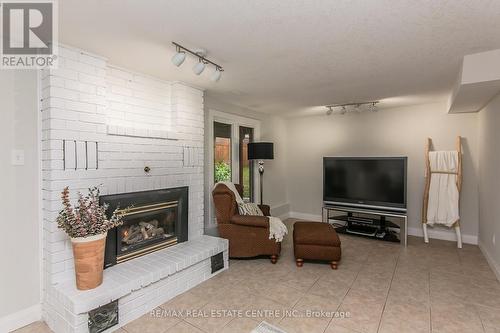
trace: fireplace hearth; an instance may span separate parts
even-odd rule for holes
[[[188,236],[188,187],[175,188],[101,196],[101,203],[109,203],[108,214],[118,208],[123,217],[124,224],[109,231],[106,242],[105,268],[151,253],[187,240]]]

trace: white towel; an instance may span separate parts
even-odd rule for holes
[[[286,225],[278,218],[269,216],[269,239],[275,239],[277,243],[282,241],[284,237],[288,232]],[[214,185],[214,189],[217,185],[222,184],[226,186],[234,193],[237,204],[243,204],[244,202],[233,183],[231,182],[219,182]]]
[[[450,227],[459,220],[459,193],[457,185],[457,175],[451,174],[432,173],[430,182],[428,208],[427,215],[427,224],[431,225],[438,224],[445,225]],[[434,151],[429,153],[430,167],[432,172],[436,171],[453,172],[458,172],[458,151]]]
[[[214,185],[214,189],[220,184],[224,185],[230,189],[233,193],[235,195],[235,199],[237,203],[237,204],[241,204],[244,203],[244,202],[240,195],[235,186],[232,182],[228,182],[224,181],[223,182],[219,182]]]
[[[284,237],[288,232],[288,230],[286,226],[279,218],[275,217],[269,216],[269,224],[270,228],[269,239],[273,239],[273,238],[278,242],[282,242]]]

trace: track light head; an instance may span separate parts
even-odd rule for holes
[[[183,51],[178,50],[175,55],[171,58],[172,63],[178,67],[185,61],[186,57],[186,53]]]
[[[218,82],[220,80],[222,73],[221,69],[218,67],[217,66],[211,77],[211,80],[214,82]]]
[[[197,75],[199,75],[204,71],[205,67],[205,63],[200,59],[200,60],[193,68],[193,72]]]

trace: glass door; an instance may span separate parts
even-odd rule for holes
[[[232,125],[219,122],[213,122],[214,130],[214,159],[213,163],[214,167],[214,184],[218,182],[227,181],[232,181],[232,153],[231,149],[232,137]]]
[[[254,189],[253,183],[254,181],[253,163],[248,160],[248,144],[253,141],[253,135],[254,129],[250,127],[239,126],[239,182],[243,187],[243,199],[246,201],[251,201],[254,197],[253,193]]]
[[[206,192],[205,201],[206,212],[205,227],[205,233],[213,235],[217,235],[217,226],[215,216],[215,211],[211,194],[214,186],[218,182],[227,181],[243,185],[243,200],[254,202],[258,202],[259,184],[256,180],[258,176],[257,168],[253,166],[254,162],[248,160],[248,144],[253,141],[258,141],[260,137],[260,121],[258,120],[237,115],[213,110],[209,110],[208,118],[210,125],[207,130],[208,159],[205,167],[207,172],[208,180],[205,185]]]

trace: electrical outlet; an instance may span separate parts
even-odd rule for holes
[[[20,166],[25,164],[25,161],[24,150],[14,149],[13,148],[12,153],[11,164],[16,166]]]

